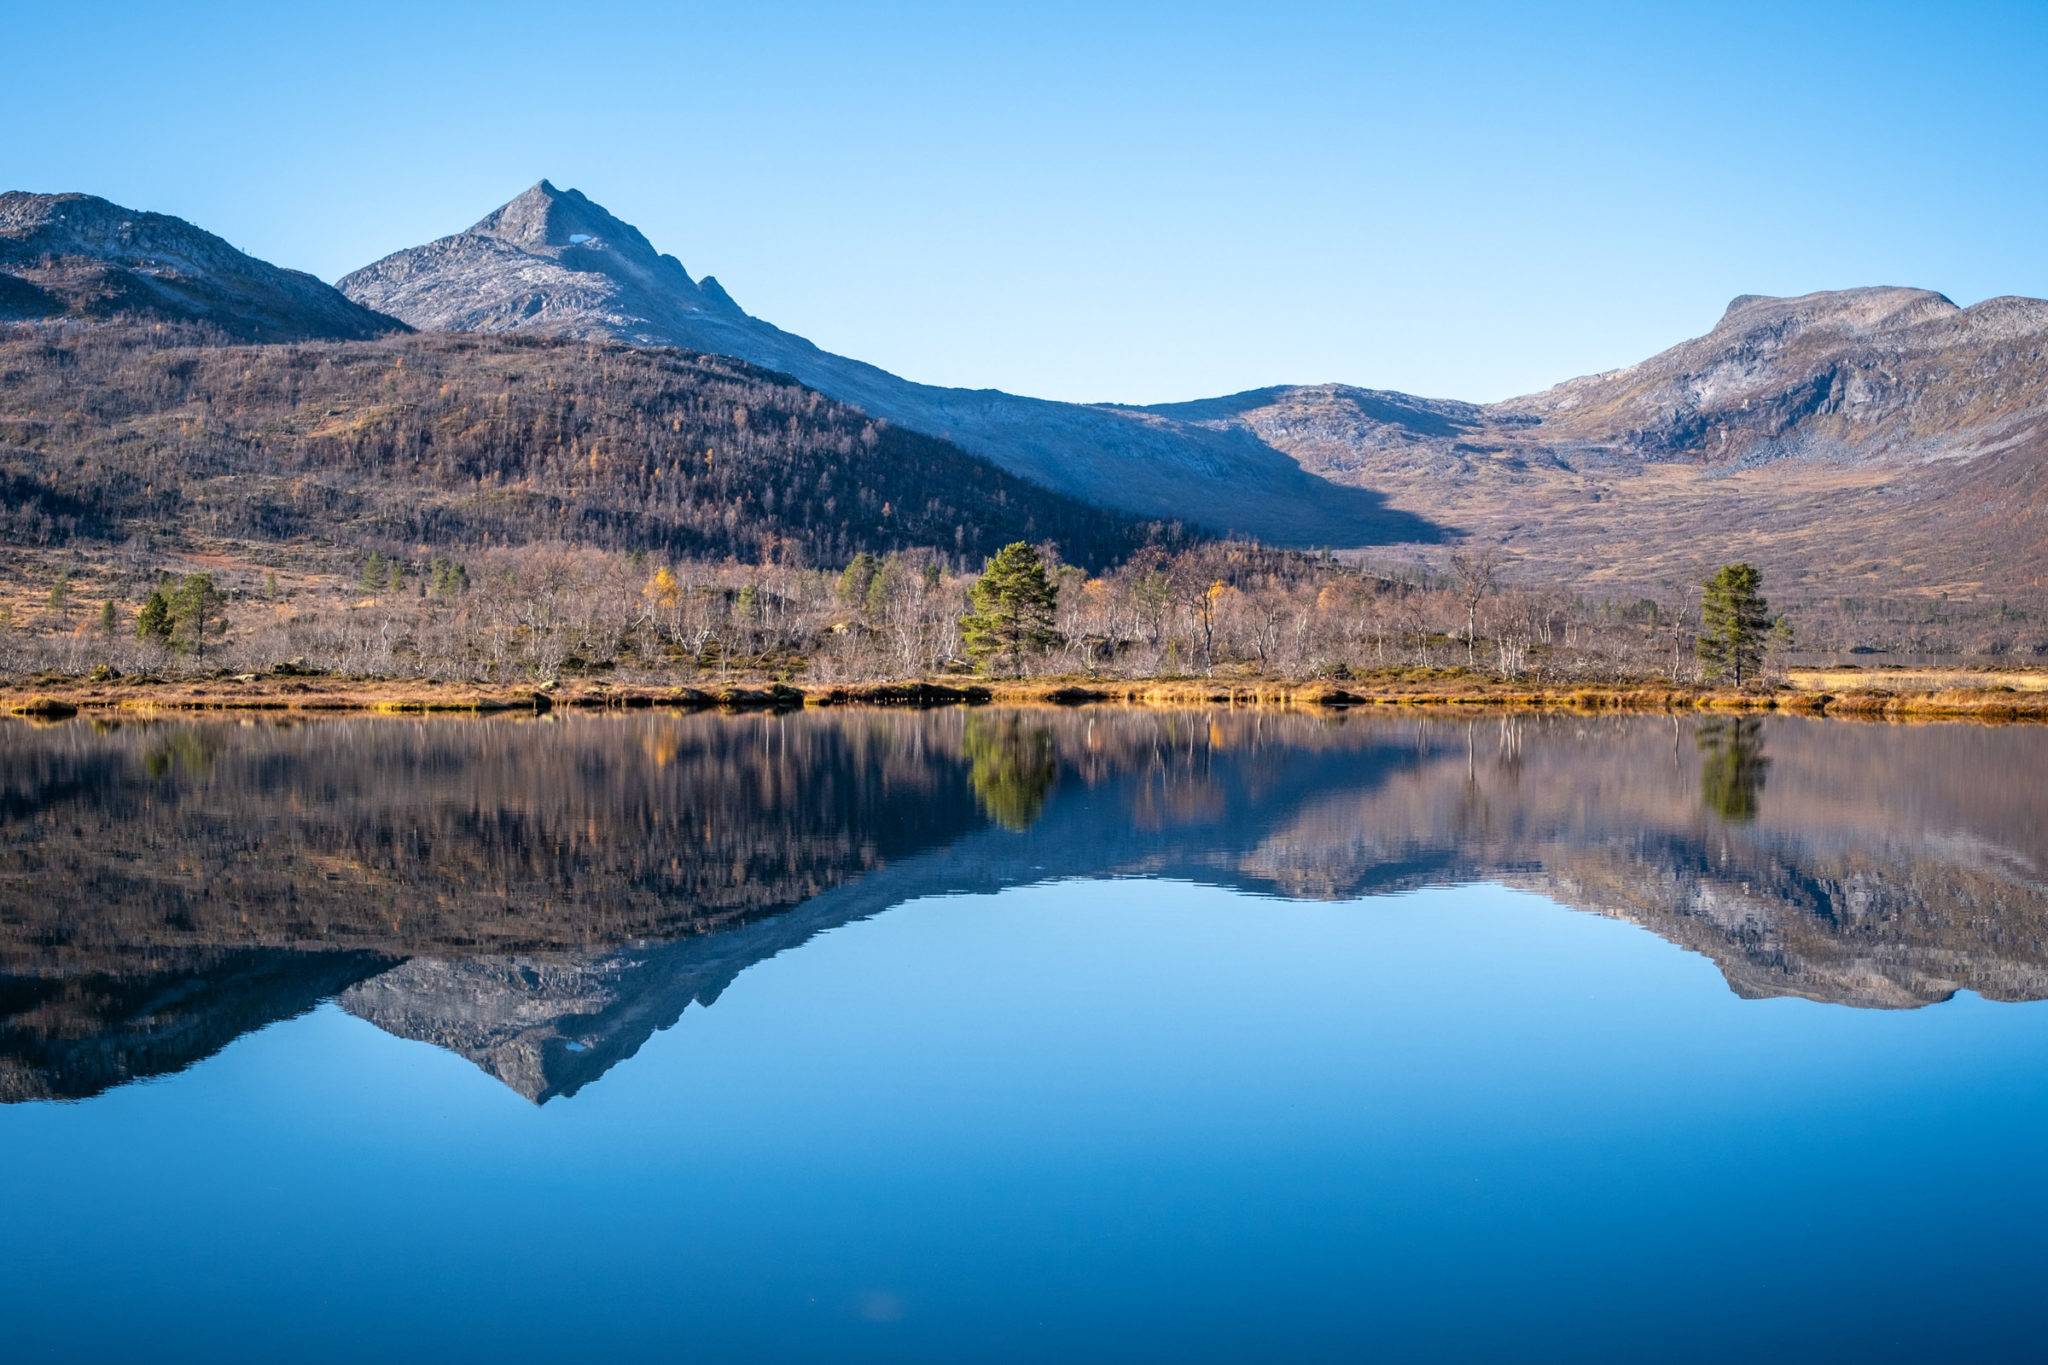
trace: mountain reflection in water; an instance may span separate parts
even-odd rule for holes
[[[1175,878],[1275,896],[1338,899],[1483,879],[1537,891],[1577,908],[1626,920],[1714,960],[1735,992],[1881,1008],[1924,1006],[1966,988],[2000,1001],[2048,998],[2047,731],[1746,718],[1520,716],[1443,720],[1375,713],[960,711],[462,721],[189,722],[0,727],[0,1099],[78,1098],[192,1064],[240,1035],[329,999],[391,1033],[452,1049],[535,1102],[576,1093],[757,961],[914,898],[1064,878]]]

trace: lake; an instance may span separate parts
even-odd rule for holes
[[[1716,717],[982,709],[426,720],[68,722],[0,725],[0,1300],[10,1361],[463,1361],[2026,1360],[2048,1355],[2037,1307],[2048,1256],[2048,729]]]

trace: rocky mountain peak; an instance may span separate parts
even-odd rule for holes
[[[735,353],[730,346],[704,345],[693,332],[694,318],[737,311],[722,291],[703,291],[675,257],[659,253],[641,232],[574,189],[562,190],[544,178],[464,231],[391,255],[343,278],[337,286],[356,302],[400,316],[424,330],[537,330],[559,335]]]
[[[240,251],[222,239],[172,215],[134,211],[99,197],[80,193],[40,194],[13,190],[0,195],[0,318],[145,318],[206,323],[235,338],[254,341],[368,338],[404,328],[395,319],[359,306],[310,274],[277,267]]]
[[[1930,290],[1896,287],[1865,287],[1788,297],[1745,295],[1734,298],[1708,339],[1730,335],[1775,334],[1828,331],[1851,336],[1864,336],[1901,329],[1938,318],[1952,317],[1964,311],[1942,294]]]
[[[81,256],[138,267],[178,268],[262,265],[222,240],[178,218],[164,214],[133,211],[96,196],[79,193],[42,194],[11,190],[0,196],[0,251],[15,261],[33,255],[48,257]]]
[[[885,421],[947,440],[1022,477],[1096,504],[1289,544],[1347,544],[1392,540],[1436,540],[1439,529],[1420,519],[1392,512],[1370,491],[1334,487],[1308,474],[1291,458],[1235,431],[1219,431],[1139,410],[1051,402],[986,390],[953,390],[917,384],[856,360],[828,352],[743,311],[714,278],[692,281],[675,258],[658,254],[639,232],[581,194],[543,180],[463,232],[393,254],[343,278],[338,285],[349,297],[427,330],[491,332],[513,330],[729,355],[783,374]]]
[[[614,250],[646,262],[656,260],[660,255],[638,230],[614,216],[576,190],[560,190],[544,179],[470,227],[468,234],[493,238],[530,251],[556,249]]]

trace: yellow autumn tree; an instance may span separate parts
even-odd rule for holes
[[[680,604],[680,586],[670,567],[663,566],[654,574],[643,588],[643,596],[647,598],[652,607],[662,610],[673,610]]]

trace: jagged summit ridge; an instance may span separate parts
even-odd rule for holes
[[[561,191],[545,179],[484,217],[467,231],[473,235],[496,238],[527,250],[556,248],[617,249],[649,260],[660,256],[639,230],[620,220],[576,190]]]
[[[1631,366],[1566,382],[1546,391],[1491,406],[1489,413],[1535,415],[1561,438],[1610,441],[1653,459],[1697,449],[1707,429],[1732,431],[1730,438],[1707,433],[1703,441],[1717,446],[1757,432],[1760,412],[1776,414],[1767,426],[1786,454],[1802,448],[1813,420],[1860,408],[1869,416],[1914,408],[1928,392],[1933,373],[1904,376],[1899,367],[1914,357],[1949,357],[1961,349],[2048,338],[2048,301],[1996,298],[1965,310],[1934,290],[1870,287],[1786,297],[1739,295],[1711,331]],[[2043,398],[2040,369],[2017,364],[2015,377]],[[2014,354],[1993,360],[2001,369],[2024,358]]]
[[[0,320],[131,315],[211,324],[235,339],[252,341],[357,340],[405,329],[397,320],[363,307],[308,273],[280,268],[243,253],[219,237],[174,216],[132,210],[98,197],[79,193],[47,194],[12,191],[0,195]]]
[[[465,331],[541,330],[588,340],[622,340],[641,345],[675,345],[716,352],[720,347],[692,344],[690,314],[738,312],[722,289],[707,294],[674,257],[660,254],[642,234],[575,190],[562,191],[544,179],[463,231],[385,258],[340,280],[338,287],[351,298],[410,318],[422,329]]]

